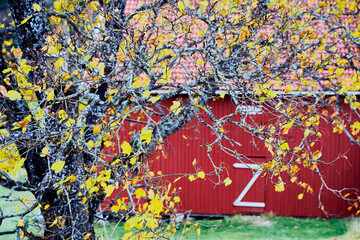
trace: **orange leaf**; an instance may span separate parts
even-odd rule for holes
[[[0,86],[0,92],[4,98],[6,97],[7,91],[5,87],[1,85]]]
[[[269,73],[270,71],[270,69],[268,67],[264,66],[262,70],[264,73]]]
[[[102,127],[100,126],[102,125],[94,125],[93,128],[93,133],[95,134],[100,133]]]

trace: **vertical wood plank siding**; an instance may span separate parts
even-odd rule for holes
[[[213,176],[207,176],[205,180],[198,179],[192,182],[185,176],[172,185],[181,189],[179,195],[181,199],[180,212],[190,211],[194,214],[225,214],[248,213],[272,213],[278,215],[313,217],[326,216],[319,207],[318,195],[321,184],[319,177],[314,173],[308,170],[299,172],[299,180],[310,184],[314,191],[313,193],[308,193],[303,189],[292,183],[287,179],[284,192],[275,192],[274,187],[267,177],[262,174],[246,194],[243,201],[248,202],[264,202],[266,207],[238,207],[233,204],[254,174],[251,170],[235,168],[232,164],[240,162],[227,155],[216,146],[209,154],[216,165],[224,167],[223,181],[228,175],[232,180],[232,184],[226,187],[222,185],[216,186],[217,179]],[[196,168],[208,173],[213,171],[213,166],[207,156],[207,145],[216,138],[205,126],[199,123],[194,119],[182,130],[166,139],[163,149],[155,151],[150,161],[152,171],[156,173],[161,170],[163,175],[172,174],[196,174]],[[360,188],[360,147],[351,144],[344,134],[333,134],[330,125],[325,125],[326,127],[321,130],[323,137],[322,141],[316,145],[323,153],[323,160],[330,165],[322,164],[320,168],[324,175],[324,179],[330,188],[340,189],[344,187]],[[251,135],[232,126],[223,126],[229,136],[239,141],[243,146],[238,148],[238,152],[245,155],[255,162],[262,162],[271,158],[261,142],[257,142],[257,148],[251,144],[254,140]],[[356,213],[347,210],[348,204],[324,188],[321,197],[325,210],[329,212],[329,216],[344,217]],[[225,98],[212,103],[212,109],[217,117],[223,116],[234,111],[234,105],[229,98]],[[258,122],[269,120],[269,114],[248,115]],[[337,156],[347,153],[347,159],[341,157],[338,161],[332,162]],[[304,193],[303,200],[298,199],[299,193]],[[192,162],[197,158],[197,163],[194,168]],[[179,176],[173,176],[166,179],[173,180]],[[171,101],[165,104],[171,105]],[[108,204],[109,198],[104,204]]]

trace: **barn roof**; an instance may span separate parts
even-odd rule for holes
[[[191,61],[182,60],[171,68],[171,84],[183,84],[192,80],[192,74],[195,75],[199,74],[196,61],[202,58],[200,55],[194,55],[195,59]],[[306,94],[312,91],[313,89],[308,90],[308,86],[304,86],[299,80],[293,81],[289,78],[279,83],[275,81],[269,81],[273,84],[272,88],[280,93],[293,94]],[[340,92],[346,95],[358,95],[360,90],[360,84],[354,84],[353,82],[360,82],[360,76],[355,74],[351,68],[346,68],[342,75],[337,78],[347,85],[348,85],[347,89]],[[336,45],[336,52],[341,56],[346,56],[351,53],[358,56],[355,60],[355,65],[360,65],[359,49],[354,44],[349,48],[345,47],[344,41],[339,41]],[[151,3],[151,0],[128,0],[125,10],[126,15],[130,14],[138,8],[146,3]],[[321,94],[331,95],[336,93],[331,89],[322,88]],[[329,74],[329,69],[325,69],[321,72],[317,72],[316,75],[321,78]],[[317,8],[319,0],[307,1],[310,7]],[[352,28],[357,28],[356,21],[353,21],[348,25]],[[198,38],[198,32],[194,31],[192,34],[192,38]],[[286,86],[291,86],[292,90],[288,91],[284,90]],[[182,65],[182,64],[187,66],[187,72]],[[209,64],[201,70],[207,70],[204,68],[209,68]],[[289,70],[293,75],[295,71]],[[272,30],[263,30],[266,32]],[[224,89],[222,86],[220,89]]]

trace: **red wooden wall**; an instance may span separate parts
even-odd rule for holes
[[[232,205],[254,175],[250,169],[242,169],[236,168],[232,165],[240,161],[225,154],[218,148],[214,148],[210,154],[212,161],[217,165],[225,168],[222,180],[228,176],[232,179],[232,184],[228,186],[213,184],[219,180],[213,176],[207,176],[205,180],[198,179],[192,182],[184,177],[172,185],[182,190],[178,193],[181,199],[180,212],[191,211],[192,214],[225,214],[248,213],[272,213],[277,215],[300,216],[310,216],[315,217],[326,216],[318,206],[319,191],[321,183],[319,177],[314,173],[308,170],[299,172],[299,179],[304,182],[309,183],[314,190],[312,194],[292,183],[287,179],[284,192],[275,192],[273,185],[266,176],[261,175],[247,193],[242,201],[265,203],[265,207],[240,207]],[[162,175],[181,173],[187,173],[194,174],[198,168],[207,173],[213,171],[214,169],[207,155],[207,149],[204,145],[211,143],[216,137],[203,125],[193,119],[185,128],[168,138],[161,151],[156,151],[150,161],[152,172],[162,171]],[[360,148],[354,145],[342,134],[333,134],[330,126],[322,129],[323,140],[318,146],[325,155],[323,160],[331,162],[339,155],[346,153],[347,159],[342,158],[328,165],[322,165],[321,169],[324,174],[324,178],[329,187],[340,189],[344,187],[352,187],[360,189]],[[243,144],[238,151],[254,161],[262,162],[269,157],[261,142],[257,142],[257,147],[251,144],[254,140],[250,135],[228,124],[224,128],[230,136]],[[322,202],[326,211],[332,216],[341,217],[352,215],[354,211],[347,211],[348,203],[324,189],[321,195]],[[225,115],[234,110],[234,105],[229,98],[214,102],[212,107],[217,117]],[[247,115],[257,121],[266,121],[270,116],[265,114]],[[303,200],[298,199],[299,193],[304,193]],[[197,163],[195,168],[192,163],[197,158]],[[167,180],[174,180],[178,176],[173,176]]]

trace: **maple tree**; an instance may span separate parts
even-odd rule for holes
[[[345,134],[354,145],[360,145],[360,129],[358,92],[360,87],[359,62],[360,39],[359,6],[356,1],[329,1],[323,2],[278,0],[262,1],[212,1],[166,0],[141,2],[135,11],[125,14],[126,0],[114,1],[57,0],[48,5],[42,0],[8,0],[13,21],[7,20],[1,25],[0,36],[2,51],[0,62],[0,147],[0,184],[11,191],[31,191],[35,197],[25,211],[11,215],[1,215],[0,220],[10,217],[20,217],[15,231],[20,237],[34,238],[23,219],[31,211],[39,208],[44,218],[44,239],[95,239],[94,226],[100,215],[99,205],[117,189],[121,190],[107,209],[118,213],[125,222],[125,229],[130,231],[123,238],[167,238],[177,229],[160,221],[162,215],[174,213],[179,199],[171,184],[163,186],[149,169],[147,161],[154,149],[162,145],[167,137],[181,129],[192,119],[196,119],[215,133],[216,139],[207,146],[209,152],[218,144],[225,153],[242,161],[248,158],[237,149],[242,143],[230,138],[225,128],[230,124],[250,134],[268,149],[271,160],[259,165],[273,181],[277,191],[285,190],[282,175],[289,175],[293,183],[301,185],[311,191],[311,186],[297,182],[297,171],[316,171],[321,179],[319,167],[323,154],[315,145],[321,137],[321,124],[332,124],[334,134]],[[236,107],[234,112],[220,117],[213,114],[209,101],[229,97]],[[262,111],[271,113],[272,118],[265,122],[257,122],[243,110],[243,105],[262,104]],[[341,190],[331,189],[335,194],[358,207],[358,196]],[[232,180],[223,176],[221,167],[214,164],[214,172],[220,183],[230,184]],[[24,166],[28,178],[23,182],[14,181],[13,177]],[[199,171],[190,178],[205,178],[206,172]],[[298,141],[290,141],[292,134],[301,136]],[[112,148],[118,149],[118,154],[109,153]],[[167,100],[172,100],[172,105],[163,104]],[[125,200],[122,193],[129,194]]]

